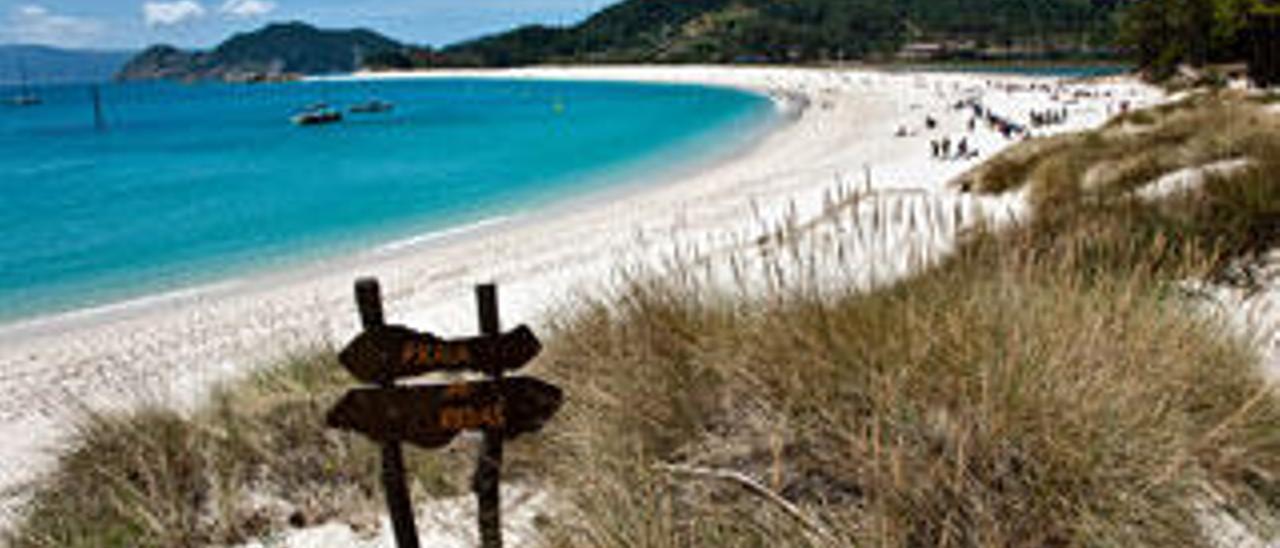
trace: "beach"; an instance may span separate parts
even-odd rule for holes
[[[475,334],[474,284],[498,283],[505,327],[528,323],[536,329],[581,293],[600,289],[624,266],[660,263],[685,249],[735,248],[757,239],[763,228],[788,220],[802,222],[821,217],[832,188],[857,187],[867,192],[910,193],[946,199],[962,199],[948,182],[1016,141],[983,124],[969,130],[969,112],[954,105],[977,96],[991,110],[1024,122],[1032,111],[1066,109],[1065,120],[1036,134],[1098,126],[1125,106],[1133,109],[1162,100],[1160,91],[1123,76],[1081,83],[1005,75],[876,72],[871,70],[691,67],[532,68],[515,70],[360,74],[352,78],[483,78],[601,80],[725,86],[771,96],[779,110],[778,124],[739,151],[717,160],[674,170],[657,181],[641,180],[624,188],[571,199],[529,213],[393,243],[354,256],[236,279],[107,307],[24,321],[0,329],[0,437],[0,488],[13,495],[52,467],[57,451],[84,412],[156,405],[193,410],[214,386],[291,355],[344,345],[360,328],[351,291],[355,279],[373,275],[381,280],[388,321],[447,336]],[[931,158],[931,142],[944,136],[961,139],[978,154],[962,159]],[[1016,208],[1016,197],[998,207]]]

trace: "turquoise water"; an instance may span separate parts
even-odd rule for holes
[[[88,88],[64,87],[41,89],[45,104],[27,109],[0,105],[0,321],[101,304],[264,269],[358,251],[385,242],[529,210],[623,182],[629,174],[682,163],[742,145],[774,118],[768,99],[733,91],[690,86],[471,80],[319,82],[261,86],[139,84],[105,86],[101,91],[107,131],[97,132]],[[296,109],[321,101],[340,108],[375,97],[395,103],[394,112],[372,115],[348,115],[343,124],[296,128],[287,119]]]
[[[1123,64],[1078,64],[1062,63],[1028,64],[988,62],[990,63],[946,63],[924,64],[906,64],[895,67],[895,70],[904,71],[946,72],[1043,77],[1076,78],[1089,78],[1121,75],[1132,72],[1136,67]]]

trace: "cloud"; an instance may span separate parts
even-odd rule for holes
[[[277,4],[269,0],[226,0],[219,9],[220,13],[230,17],[241,18],[251,18],[264,16],[276,10]]]
[[[70,47],[92,46],[102,36],[105,26],[99,21],[88,18],[57,14],[42,6],[33,4],[19,5],[9,12],[6,25],[0,29],[0,41],[8,42]]]
[[[177,25],[203,17],[206,13],[205,7],[193,0],[178,0],[171,2],[145,2],[142,7],[144,20],[148,26],[153,27],[170,26]]]

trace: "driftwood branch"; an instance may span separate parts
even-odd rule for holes
[[[824,544],[835,546],[843,545],[815,518],[796,505],[752,478],[735,470],[699,467],[676,464],[658,463],[655,468],[672,474],[713,479],[736,484],[752,494],[772,503],[809,530],[820,537]]]

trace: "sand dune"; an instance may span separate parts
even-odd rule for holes
[[[373,275],[382,278],[389,320],[449,335],[475,332],[471,285],[491,281],[500,283],[504,321],[534,323],[578,289],[602,284],[619,265],[659,260],[687,246],[706,250],[744,245],[779,223],[805,223],[824,214],[824,202],[835,189],[857,188],[870,193],[905,193],[963,202],[945,183],[1012,142],[982,125],[970,134],[967,113],[950,107],[959,100],[976,97],[1003,115],[1025,122],[1030,109],[1068,108],[1069,120],[1053,132],[1101,124],[1125,101],[1136,107],[1160,99],[1158,91],[1124,78],[1088,83],[1070,83],[1005,76],[770,68],[672,67],[611,67],[607,68],[543,68],[503,71],[363,75],[368,78],[459,77],[618,80],[731,86],[772,96],[781,111],[780,124],[745,150],[717,163],[675,171],[670,180],[649,181],[451,234],[410,240],[352,257],[108,307],[39,319],[0,328],[0,457],[0,488],[19,489],[51,466],[53,452],[83,409],[130,408],[147,402],[189,409],[217,383],[293,352],[345,342],[359,327],[350,292],[354,278]],[[932,160],[929,141],[945,135],[966,138],[981,154],[968,160]],[[1016,199],[978,205],[1011,212]],[[924,129],[926,115],[938,120],[937,130]]]

